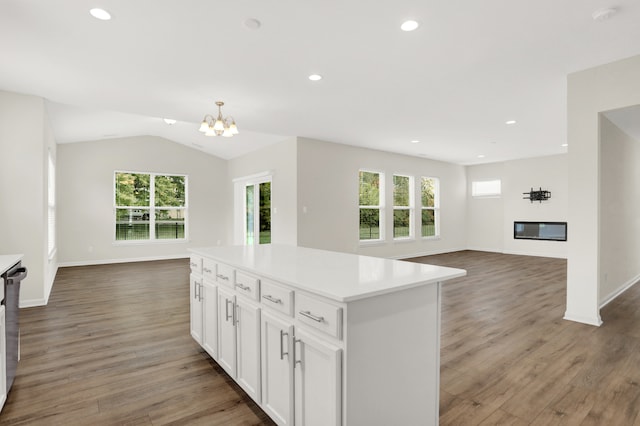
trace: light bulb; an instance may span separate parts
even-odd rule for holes
[[[219,118],[215,121],[215,123],[213,127],[214,130],[220,131],[224,130],[224,125],[223,121]]]
[[[199,131],[205,133],[203,132],[207,132],[209,128],[209,126],[206,120],[203,120],[200,126]]]
[[[217,135],[216,132],[213,127],[209,126],[208,126],[206,131],[205,136],[215,136]]]
[[[229,127],[225,127],[223,132],[222,135],[224,137],[232,137],[233,135]]]
[[[229,128],[229,129],[233,135],[235,135],[239,134],[239,132],[238,130],[235,122],[232,122],[232,123]]]

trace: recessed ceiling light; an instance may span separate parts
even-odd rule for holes
[[[166,124],[171,125],[175,124],[177,121],[174,119],[164,118],[163,120]]]
[[[411,140],[412,145],[413,144],[416,144],[420,142],[419,140]]]
[[[244,21],[244,26],[249,29],[255,30],[260,28],[261,27],[261,23],[258,19],[252,18],[251,18]]]
[[[317,74],[312,74],[310,75],[309,75],[308,79],[312,81],[318,81],[322,79],[323,77],[321,75]]]
[[[560,146],[564,147],[568,147],[568,143],[564,143]]]
[[[103,9],[98,8],[94,8],[90,10],[90,14],[97,19],[102,20],[109,20],[112,18],[111,17],[110,13]]]
[[[516,120],[509,120],[504,123],[508,125],[516,124]]]
[[[476,157],[479,158],[485,158],[485,155],[484,154],[480,154]]]
[[[419,26],[419,23],[413,20],[407,20],[401,24],[401,29],[404,31],[408,32],[416,30]]]
[[[608,19],[616,13],[618,11],[614,8],[604,8],[596,10],[592,14],[593,21],[594,20],[600,22],[604,21]]]

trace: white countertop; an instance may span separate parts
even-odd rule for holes
[[[5,272],[15,264],[23,259],[23,255],[21,254],[14,254],[12,255],[0,255],[0,274],[3,274]]]
[[[341,302],[347,302],[446,280],[467,275],[465,270],[410,262],[290,246],[270,244],[257,246],[229,246],[194,248],[189,250],[196,254],[214,259],[242,270],[253,272],[265,277]]]

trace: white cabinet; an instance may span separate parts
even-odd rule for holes
[[[440,288],[443,281],[465,275],[464,270],[280,245],[210,247],[192,250],[191,307],[192,335],[218,363],[275,422],[283,426],[438,425],[439,381]]]
[[[314,337],[299,327],[295,330],[294,347],[294,370],[295,384],[294,388],[295,402],[295,425],[314,426],[341,425],[341,382],[342,378],[341,367],[341,349]]]
[[[202,295],[201,299],[202,305],[202,340],[201,345],[209,354],[212,358],[217,359],[218,355],[217,351],[218,343],[218,310],[217,289],[217,285],[213,282],[206,278],[204,278],[202,288],[201,286]]]
[[[235,310],[236,314],[237,367],[236,381],[256,402],[260,403],[261,399],[260,373],[261,369],[260,362],[260,308],[253,304],[245,300],[241,297],[237,297]]]
[[[261,394],[260,379],[260,311],[259,306],[235,296],[232,290],[220,287],[218,291],[218,307],[220,314],[219,321],[218,356],[217,360],[220,366],[255,400],[259,403]]]
[[[236,341],[235,318],[235,293],[227,288],[219,287],[218,292],[219,328],[218,341],[218,354],[217,363],[231,376],[236,378]]]
[[[200,344],[202,344],[203,321],[202,314],[202,277],[191,274],[190,277],[190,324],[191,336]]]
[[[290,350],[293,336],[293,325],[267,312],[262,312],[262,336],[261,345],[262,367],[262,406],[265,411],[279,426],[293,425],[293,354]]]
[[[6,339],[5,316],[5,306],[0,306],[0,411],[3,407],[7,397],[6,382]]]

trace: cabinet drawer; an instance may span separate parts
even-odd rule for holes
[[[239,271],[237,271],[235,278],[235,287],[238,293],[247,297],[258,302],[259,298],[260,280],[257,278]]]
[[[207,258],[203,259],[203,274],[204,278],[209,279],[213,281],[216,281],[216,263],[213,261]]]
[[[190,267],[191,273],[199,275],[202,275],[203,258],[199,256],[194,255],[190,255]]]
[[[216,278],[217,282],[224,284],[230,287],[233,287],[234,281],[234,269],[227,265],[218,263],[216,266]]]
[[[296,312],[295,317],[301,322],[324,332],[339,339],[342,339],[342,308],[330,304],[301,294],[296,294],[295,297]]]
[[[293,297],[294,291],[265,280],[262,280],[261,285],[261,301],[264,306],[283,313],[290,316],[293,316]]]

